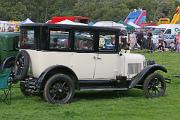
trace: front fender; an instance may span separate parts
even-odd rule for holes
[[[150,65],[144,68],[142,71],[132,78],[132,81],[129,87],[129,88],[133,88],[134,87],[139,83],[143,83],[145,79],[149,74],[153,73],[158,70],[160,70],[164,72],[167,72],[167,69],[164,67],[158,64],[152,64],[154,65]]]

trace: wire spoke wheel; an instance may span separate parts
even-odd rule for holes
[[[51,98],[53,101],[57,101],[57,102],[61,101],[67,97],[69,96],[70,91],[70,87],[66,81],[58,81],[54,83],[50,88],[49,93],[51,97]]]
[[[20,55],[22,56],[19,56],[19,58],[16,62],[16,68],[15,66],[16,70],[16,75],[21,75],[24,69],[24,64],[25,60],[24,62],[24,56]]]
[[[29,68],[29,64],[30,58],[28,53],[24,50],[23,50],[19,52],[16,57],[15,62],[14,72],[15,74],[15,79],[19,80],[23,80],[27,75],[28,70]]]
[[[74,96],[75,86],[74,88],[74,83],[71,78],[66,75],[60,74],[56,74],[52,76],[47,82],[44,89],[44,94],[43,92],[45,100],[51,103],[56,104],[62,104],[70,102],[73,96]]]
[[[143,85],[145,95],[146,97],[151,98],[163,96],[165,93],[166,88],[166,84],[164,79],[163,76],[157,73],[153,73],[149,75],[146,79],[144,83],[144,87]]]

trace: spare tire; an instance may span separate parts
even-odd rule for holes
[[[21,80],[26,79],[24,78],[28,75],[27,74],[29,67],[30,58],[28,53],[24,50],[23,50],[19,52],[16,57],[15,62],[15,70],[14,71],[15,75],[15,79],[17,80]]]

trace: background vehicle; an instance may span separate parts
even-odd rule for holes
[[[164,35],[164,40],[166,47],[170,47],[169,46],[172,41],[173,43],[175,39],[175,37],[178,33],[180,30],[180,24],[162,24],[158,26],[164,28],[165,28]]]
[[[20,47],[21,49],[16,58],[15,65],[15,78],[20,80],[20,86],[21,90],[24,95],[37,94],[41,96],[50,103],[61,104],[67,103],[71,101],[75,93],[75,90],[79,90],[83,91],[88,90],[127,90],[136,87],[144,90],[145,96],[150,98],[162,96],[165,94],[166,86],[165,80],[161,74],[154,72],[159,70],[167,72],[166,68],[157,64],[151,65],[145,67],[145,56],[138,54],[133,54],[121,51],[119,47],[119,36],[122,34],[120,30],[115,28],[111,28],[87,26],[72,25],[44,24],[27,24],[21,26],[21,32]],[[69,36],[64,37],[63,40],[68,42],[65,45],[59,44],[54,40],[54,33],[56,33],[60,36],[65,33]],[[105,44],[99,44],[101,43],[105,43],[105,37],[112,41],[113,46],[109,47],[105,47]]]
[[[2,61],[6,58],[12,56],[17,56],[15,55],[19,52],[18,51],[16,48],[18,48],[19,34],[18,32],[0,32],[0,64],[2,64]]]
[[[65,20],[69,20],[75,22],[83,23],[88,24],[89,20],[89,18],[88,17],[80,16],[56,16],[52,17],[52,18],[48,23],[54,24]]]

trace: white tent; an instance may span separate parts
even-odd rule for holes
[[[67,20],[60,21],[62,22],[58,22],[55,24],[62,24],[75,25],[83,25],[87,26],[89,24],[79,23],[75,22],[65,19]]]
[[[20,24],[24,24],[33,23],[35,22],[31,21],[28,17],[27,19],[21,22]]]
[[[100,22],[96,22],[93,26],[97,26],[106,27],[111,27],[120,28],[124,28],[127,27],[122,24],[118,23],[117,23],[113,21],[98,21]]]
[[[143,28],[148,28],[161,29],[166,27],[156,26],[146,26]]]
[[[128,22],[127,24],[132,26],[136,28],[141,28],[141,27],[132,22]]]

